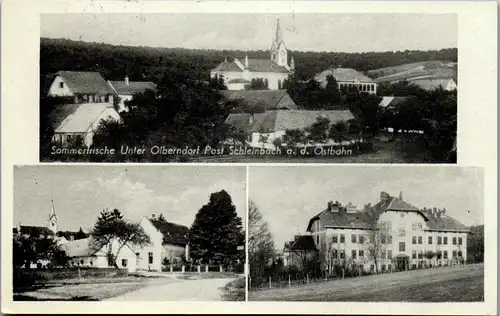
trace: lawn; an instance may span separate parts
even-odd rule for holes
[[[33,300],[67,300],[71,301],[88,300],[100,300],[121,295],[130,292],[138,290],[144,287],[160,284],[166,284],[176,282],[176,279],[164,278],[154,278],[129,276],[129,277],[116,278],[82,279],[62,280],[55,282],[46,283],[43,287],[33,291],[28,291],[14,294],[14,300],[24,301]]]
[[[249,292],[249,300],[286,301],[365,301],[430,302],[475,302],[484,301],[484,265],[470,265],[464,266],[442,267],[376,275],[340,280],[329,281],[294,287],[263,290]]]
[[[225,285],[225,286],[222,290],[222,296],[225,301],[245,301],[245,296],[246,278],[243,276],[236,279],[234,280]]]

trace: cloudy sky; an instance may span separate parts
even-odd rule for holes
[[[44,14],[41,18],[41,37],[64,38],[84,41],[136,46],[173,47],[216,49],[269,50],[275,32],[276,20],[279,16],[284,40],[289,50],[349,52],[390,51],[419,49],[424,50],[457,47],[457,16],[453,14],[281,14],[205,14],[201,13],[181,14],[108,14],[72,13],[70,14]]]
[[[293,235],[306,230],[309,219],[325,209],[329,200],[337,200],[343,204],[351,202],[360,209],[367,203],[374,204],[379,201],[380,192],[385,191],[394,196],[398,196],[401,190],[405,201],[418,208],[429,207],[446,208],[446,213],[466,225],[483,224],[483,176],[482,169],[431,166],[421,167],[416,166],[360,167],[343,166],[269,167],[251,167],[249,174],[249,198],[256,203],[264,218],[268,223],[278,249],[282,249],[284,241],[293,239]]]
[[[163,213],[167,221],[185,225],[190,227],[198,210],[208,202],[210,194],[224,189],[230,194],[239,216],[244,220],[246,211],[246,167],[150,166],[47,166],[16,167],[14,177],[14,224],[41,226],[46,225],[51,208],[50,198],[53,197],[60,230],[78,230],[81,226],[85,231],[92,227],[103,208],[117,208],[128,218],[137,222],[144,216]]]

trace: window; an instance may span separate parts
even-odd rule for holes
[[[387,253],[387,259],[392,259],[392,250],[388,250]]]
[[[462,237],[459,237],[458,240],[458,245],[462,245]]]
[[[382,234],[381,237],[381,242],[382,244],[386,244],[386,238],[385,234]]]
[[[109,102],[109,97],[107,94],[104,98],[104,102]]]
[[[455,249],[452,253],[452,257],[455,258],[457,257],[457,252]]]
[[[337,249],[333,249],[333,258],[336,259],[338,258],[338,253]]]
[[[148,259],[149,264],[153,264],[153,252],[148,252],[148,258],[149,260]]]
[[[444,237],[443,240],[443,244],[446,245],[447,245],[448,241],[448,237]]]
[[[388,235],[388,244],[392,244],[392,235]]]
[[[346,250],[342,249],[340,251],[340,258],[343,259],[345,258],[345,251]]]
[[[397,234],[401,237],[404,237],[405,235],[405,230],[403,229],[399,229],[399,233]]]
[[[417,242],[417,238],[418,237],[414,236],[412,238],[412,244],[416,244]]]
[[[388,271],[392,271],[392,266],[390,263],[388,266]]]
[[[458,238],[454,237],[452,239],[452,244],[455,245],[457,244],[457,239]]]
[[[420,250],[418,253],[418,259],[423,259],[423,252]]]
[[[340,236],[340,243],[345,243],[345,236],[346,235],[342,234]]]
[[[66,141],[69,141],[67,142],[71,141],[72,135],[66,135]]]
[[[412,230],[416,230],[417,226],[417,223],[412,223]]]
[[[319,235],[317,235],[316,238],[316,244],[319,244],[320,240],[319,242]]]
[[[278,79],[278,89],[279,89],[283,88],[281,86],[281,81],[282,80]]]
[[[459,250],[458,253],[458,257],[460,257],[461,259],[462,255],[462,251]]]
[[[422,244],[422,236],[418,236],[418,244]]]
[[[404,252],[405,250],[405,242],[399,242],[399,251],[400,251]]]
[[[428,244],[432,244],[432,236],[429,236],[428,239]]]
[[[332,242],[334,243],[338,243],[338,235],[336,234],[332,236]]]
[[[418,228],[421,232],[423,230],[423,226],[422,223],[418,223]]]
[[[370,267],[370,271],[373,273],[375,269],[373,268],[375,268],[374,264],[371,264]]]
[[[84,260],[82,258],[80,261],[81,266],[82,265],[84,264]]]
[[[357,243],[357,238],[356,234],[352,234],[351,237],[351,241],[353,244]]]
[[[443,237],[439,236],[437,238],[437,244],[440,245],[442,244],[442,238]]]
[[[385,272],[386,270],[386,265],[384,264],[382,264],[381,268],[382,272]]]
[[[123,267],[127,267],[128,260],[126,259],[122,259],[122,265]]]
[[[412,259],[417,259],[417,254],[416,250],[412,250]]]
[[[357,254],[356,250],[352,250],[352,259],[356,259],[357,255]]]
[[[448,259],[448,251],[443,251],[443,257],[444,259]]]
[[[90,263],[90,265],[93,265],[93,260],[91,258]]]
[[[392,222],[391,221],[387,221],[387,230],[391,230],[392,228]]]
[[[364,244],[364,235],[360,235],[359,238],[359,242],[360,244]]]
[[[382,250],[381,255],[381,259],[386,259],[386,251],[384,250]]]
[[[59,88],[63,88],[64,87],[64,83],[62,82],[59,83]]]
[[[359,258],[363,258],[364,256],[364,250],[359,250]]]

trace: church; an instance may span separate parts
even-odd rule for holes
[[[210,71],[211,78],[216,77],[223,77],[225,84],[229,90],[245,90],[247,86],[251,85],[252,80],[262,80],[269,90],[278,90],[283,89],[284,82],[294,71],[295,66],[293,56],[288,60],[288,53],[282,35],[279,20],[277,20],[276,33],[270,51],[270,59],[249,59],[247,55],[242,59],[235,58],[231,61],[228,61],[227,58],[216,67]]]

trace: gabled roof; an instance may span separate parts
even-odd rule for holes
[[[92,249],[90,242],[90,238],[86,238],[82,239],[64,242],[61,246],[62,250],[64,250],[67,256],[70,257],[83,257],[95,255],[99,250]]]
[[[413,83],[425,90],[432,90],[437,89],[441,86],[444,89],[446,89],[449,83],[453,81],[454,83],[454,80],[450,78],[441,79],[439,78],[430,78],[426,79],[419,79],[409,80],[409,82]]]
[[[363,73],[351,68],[329,68],[314,76],[314,80],[318,82],[324,87],[327,83],[327,79],[326,81],[327,76],[331,75],[339,82],[353,82],[358,81],[362,83],[375,83],[375,81],[363,74]]]
[[[37,236],[41,236],[45,235],[46,236],[50,236],[55,235],[53,231],[46,227],[38,226],[20,226],[20,233],[24,235]],[[18,229],[14,227],[14,233],[18,233]]]
[[[278,65],[273,60],[267,59],[248,59],[248,70],[252,72],[261,72],[284,73],[290,73],[290,70],[283,66]],[[234,61],[225,61],[216,66],[212,71],[215,72],[232,71],[241,72],[245,71]],[[239,61],[244,65],[245,58],[240,58]]]
[[[63,104],[54,106],[52,111],[49,116],[55,133],[82,133],[87,132],[94,122],[101,117],[102,114],[106,111],[110,111],[115,117],[119,117],[119,115],[110,103],[81,103],[79,104]]]
[[[55,75],[59,75],[62,78],[64,82],[73,93],[78,94],[106,95],[115,94],[114,90],[111,87],[101,75],[97,72],[66,71],[60,71]]]
[[[110,81],[110,83],[118,95],[134,95],[138,93],[143,93],[148,90],[156,91],[157,84],[149,81],[129,81],[128,85],[125,81]]]
[[[221,90],[220,93],[223,97],[229,101],[237,102],[237,106],[233,110],[233,112],[263,112],[267,110],[280,109],[297,109],[298,107],[296,103],[291,98],[286,90]]]
[[[348,121],[355,118],[349,110],[316,111],[302,110],[271,110],[259,115],[255,114],[253,120],[251,120],[251,114],[230,114],[226,120],[226,123],[230,124],[244,131],[266,133],[291,129],[305,129],[315,123],[318,117],[324,117],[329,119],[331,124],[343,121]]]
[[[294,240],[285,243],[285,251],[295,251],[304,250],[315,251],[317,250],[316,246],[314,242],[313,236],[309,235],[296,235],[295,237],[294,235]]]
[[[184,246],[188,243],[187,237],[188,231],[189,233],[189,228],[185,226],[172,223],[166,221],[162,221],[155,219],[149,219],[154,226],[162,233],[163,237],[163,244],[171,244],[180,246]]]
[[[448,231],[461,232],[465,232],[469,233],[470,229],[458,221],[444,214],[440,214],[438,215],[428,211],[424,212],[426,216],[428,221],[426,222],[428,231]]]
[[[326,209],[310,219],[307,229],[309,231],[314,221],[319,219],[325,227],[336,228],[334,227],[340,228],[363,229],[369,229],[371,226],[370,215],[364,211],[360,211],[355,213],[347,213],[344,208],[340,208],[340,209],[333,211]]]
[[[410,97],[390,96],[383,96],[381,101],[379,105],[383,108],[393,107],[397,107],[404,104],[405,103],[410,99]]]

